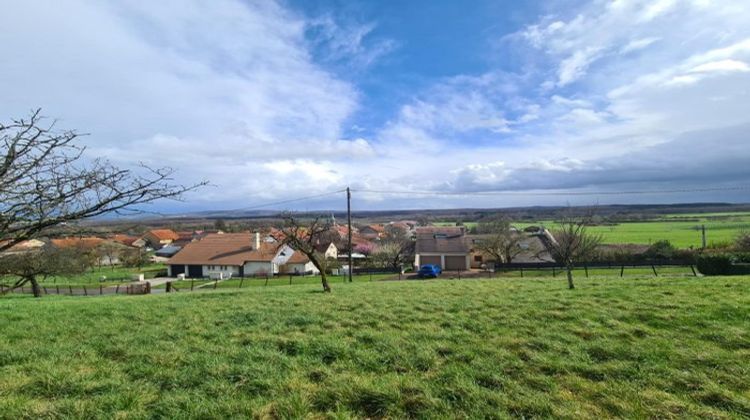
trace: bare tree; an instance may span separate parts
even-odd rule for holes
[[[82,274],[90,265],[90,260],[75,249],[71,248],[60,249],[48,245],[39,250],[4,255],[0,257],[0,276],[15,277],[16,279],[12,284],[4,285],[3,289],[12,290],[30,283],[35,297],[42,297],[42,291],[39,279],[57,275],[63,275]]]
[[[401,227],[388,225],[385,229],[385,233],[380,243],[374,251],[372,256],[374,260],[383,265],[396,269],[401,269],[405,264],[409,264],[414,260],[415,246],[415,241],[410,238],[406,230]]]
[[[319,217],[315,218],[309,223],[305,223],[295,218],[292,213],[285,213],[283,216],[283,224],[281,228],[284,237],[279,246],[287,245],[296,251],[300,252],[306,256],[320,272],[322,286],[324,292],[331,292],[331,288],[327,280],[326,270],[330,267],[324,254],[317,252],[316,245],[320,242],[321,238],[327,234],[331,228],[331,224],[329,218]]]
[[[0,253],[25,240],[43,235],[52,228],[71,222],[112,213],[139,212],[138,206],[165,198],[179,199],[183,194],[207,184],[203,182],[190,186],[176,185],[172,178],[174,171],[169,168],[152,169],[142,164],[137,171],[119,168],[102,159],[89,160],[83,156],[85,148],[75,143],[81,135],[74,131],[57,131],[53,122],[46,124],[38,109],[27,119],[12,120],[9,124],[0,123]]]
[[[511,263],[514,258],[520,254],[523,250],[520,245],[524,237],[519,232],[513,229],[509,221],[503,218],[496,218],[489,221],[480,223],[477,228],[477,232],[485,235],[475,246],[476,249],[486,255],[498,262],[505,263]]]
[[[595,254],[596,250],[602,242],[602,236],[597,234],[590,233],[587,229],[591,219],[591,215],[587,215],[582,217],[576,217],[568,215],[562,217],[557,226],[552,232],[545,232],[545,236],[542,238],[555,261],[564,266],[566,270],[569,289],[574,289],[573,275],[572,271],[576,264],[582,262],[591,257]]]

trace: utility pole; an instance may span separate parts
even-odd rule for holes
[[[705,249],[707,245],[706,242],[706,232],[705,225],[703,225],[701,226],[702,236],[702,249]]]
[[[346,188],[347,198],[347,208],[348,230],[348,247],[349,251],[348,261],[349,267],[348,274],[348,278],[349,282],[352,282],[353,261],[353,257],[352,255],[353,251],[352,246],[352,235],[351,212],[351,192],[349,187]]]

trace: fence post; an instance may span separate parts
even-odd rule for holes
[[[524,270],[522,266],[520,269],[521,276],[523,279],[524,275]]]
[[[218,283],[219,280],[217,279],[214,284],[213,290],[214,288],[214,291],[217,287]]]
[[[621,269],[620,277],[623,277],[624,273],[624,264],[623,266],[622,264]]]
[[[195,279],[193,279],[195,278],[191,279],[191,286],[190,290],[193,291],[194,289],[194,285]]]
[[[69,285],[69,292],[71,296],[73,295],[72,286]]]
[[[116,285],[116,289],[115,293],[116,295],[119,294],[119,289],[120,285],[118,285],[120,284]]]
[[[556,267],[553,266],[552,268],[553,270],[553,278],[556,277]]]
[[[60,295],[60,293],[59,286],[56,286],[56,294],[59,295]]]
[[[103,287],[101,284],[99,288],[100,290],[100,295],[103,295]]]
[[[268,276],[266,276],[265,286],[269,285],[268,284]]]
[[[46,286],[43,286],[44,293],[48,295],[49,294],[47,290]]]
[[[461,280],[461,272],[462,271],[458,270],[458,279]]]
[[[584,265],[585,273],[585,277],[588,278],[589,276],[587,265]]]
[[[167,282],[166,285],[166,293],[170,293],[172,290],[172,284],[171,282]]]
[[[292,285],[292,276],[290,273],[289,278],[289,285]]]
[[[691,263],[690,267],[693,273],[693,275],[697,277],[697,274],[695,269],[693,265]]]
[[[653,264],[651,265],[654,275],[657,276],[658,276],[658,274],[656,270],[654,265]]]
[[[242,288],[243,287],[244,277],[245,276],[241,277],[241,279],[240,283],[239,288]]]
[[[87,289],[85,285],[83,287],[84,291],[84,295],[87,296],[88,296]]]

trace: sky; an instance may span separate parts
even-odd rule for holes
[[[411,208],[500,207],[539,205],[750,201],[750,127],[750,3],[746,0],[556,0],[533,2],[490,0],[461,1],[329,0],[167,0],[161,1],[7,0],[0,15],[0,119],[21,118],[38,107],[61,128],[80,130],[88,158],[106,158],[118,166],[133,167],[139,163],[176,168],[176,181],[186,184],[208,179],[212,185],[187,195],[181,203],[158,203],[153,208],[169,214],[197,210],[269,207],[303,210],[345,208],[343,194],[274,205],[278,202],[352,188],[355,210]]]

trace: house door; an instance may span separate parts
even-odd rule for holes
[[[191,278],[199,278],[203,277],[203,273],[202,266],[200,265],[189,265],[188,268],[188,277]]]

